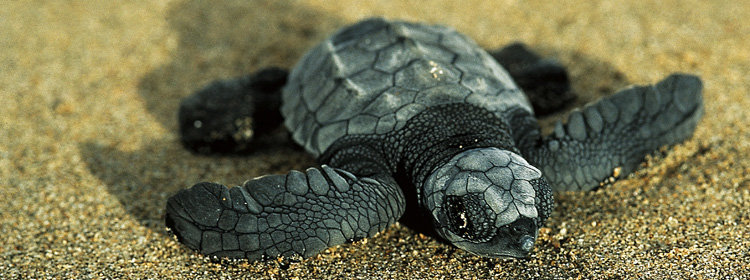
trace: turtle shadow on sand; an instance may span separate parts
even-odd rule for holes
[[[175,44],[170,60],[142,77],[138,88],[147,110],[162,127],[177,134],[177,111],[181,99],[213,80],[242,75],[263,67],[275,65],[289,67],[301,56],[305,49],[321,40],[328,32],[341,24],[337,19],[291,1],[262,0],[214,2],[187,0],[170,7],[165,19],[175,35]],[[216,180],[230,184],[238,184],[247,179],[269,173],[278,173],[290,168],[303,168],[314,163],[313,159],[289,141],[285,131],[278,129],[264,143],[274,142],[248,158],[236,157],[210,157],[194,155],[183,148],[175,137],[153,140],[136,151],[123,151],[94,141],[80,144],[79,149],[90,171],[106,185],[109,193],[116,196],[125,210],[145,226],[157,232],[164,232],[164,210],[168,196],[199,181]]]
[[[299,169],[315,162],[311,158],[290,145],[282,145],[253,154],[253,161],[240,157],[214,157],[196,156],[187,151],[177,141],[159,140],[148,144],[135,151],[123,151],[111,146],[90,142],[79,144],[82,157],[92,174],[106,185],[108,193],[117,197],[123,208],[143,225],[159,233],[164,232],[164,210],[168,197],[181,189],[202,181],[219,181],[238,184],[248,178],[287,169],[291,166]]]
[[[261,68],[272,66],[290,68],[303,55],[304,51],[318,42],[343,23],[337,19],[292,1],[257,0],[251,1],[229,1],[213,2],[189,0],[170,9],[167,18],[170,27],[177,35],[171,61],[155,69],[143,77],[139,84],[139,92],[146,104],[148,111],[166,128],[172,131],[177,131],[177,111],[181,99],[214,80],[231,78],[247,74]]]
[[[171,8],[167,18],[170,26],[177,34],[177,44],[171,61],[141,78],[139,89],[147,110],[166,129],[178,135],[176,118],[180,100],[215,79],[233,78],[269,66],[292,67],[308,48],[314,45],[344,24],[341,20],[288,1],[261,0],[237,3],[188,1]],[[291,169],[303,169],[313,165],[315,160],[286,139],[280,129],[275,137],[282,140],[245,157],[215,157],[197,156],[185,150],[175,137],[154,141],[135,151],[122,151],[117,148],[91,142],[82,144],[79,148],[92,173],[106,185],[110,194],[117,196],[126,211],[145,226],[159,232],[164,232],[164,208],[168,197],[178,191],[200,181],[215,180],[228,185],[236,185],[247,179],[261,175],[283,173]],[[545,57],[557,59],[567,68],[571,76],[572,89],[579,98],[559,112],[539,119],[543,127],[549,127],[554,120],[561,119],[572,109],[614,92],[628,83],[623,74],[605,62],[593,59],[575,50],[559,50],[531,45],[531,49]],[[407,215],[400,221],[414,230],[432,235],[432,227],[416,221],[424,220]],[[407,213],[416,213],[407,207]]]

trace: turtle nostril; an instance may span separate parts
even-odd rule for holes
[[[519,241],[520,247],[520,249],[527,252],[531,250],[533,247],[535,241],[533,236],[525,235],[521,237]]]
[[[522,229],[517,225],[515,225],[511,227],[511,232],[516,235],[518,235],[522,234]]]

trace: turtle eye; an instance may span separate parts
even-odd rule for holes
[[[464,239],[479,242],[483,242],[487,241],[493,237],[494,233],[491,229],[494,221],[486,210],[492,211],[485,204],[483,208],[483,199],[477,194],[468,194],[461,196],[446,196],[445,205],[448,228],[450,231]]]
[[[464,202],[460,197],[456,196],[448,196],[446,200],[446,205],[450,231],[466,239],[472,239],[473,224],[469,222],[468,216],[466,211]]]

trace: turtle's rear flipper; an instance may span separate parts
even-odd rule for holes
[[[673,74],[653,86],[635,86],[624,89],[615,94],[571,113],[565,126],[558,122],[553,133],[542,141],[535,147],[527,147],[523,152],[528,161],[540,169],[554,190],[589,190],[632,172],[647,155],[662,146],[676,144],[690,137],[703,113],[702,94],[702,83],[698,77],[685,74]]]
[[[490,53],[509,73],[516,83],[524,92],[528,96],[537,116],[547,115],[561,109],[576,98],[575,94],[571,90],[569,77],[566,68],[556,61],[551,59],[543,59],[538,55],[529,50],[523,43],[513,43],[499,50]]]
[[[253,141],[257,135],[268,132],[277,127],[283,121],[279,111],[281,100],[281,88],[286,83],[287,71],[277,68],[266,68],[250,75],[233,79],[216,81],[182,100],[179,110],[178,119],[182,143],[193,152],[205,154],[245,153],[251,151]]]
[[[387,176],[357,177],[348,172],[323,165],[303,172],[293,171],[285,175],[269,175],[249,180],[242,186],[230,188],[214,183],[200,183],[182,191],[169,198],[166,209],[166,224],[182,243],[204,255],[239,259],[244,258],[255,260],[280,256],[289,257],[296,256],[309,257],[333,246],[375,235],[397,220],[405,210],[403,193],[392,178]]]

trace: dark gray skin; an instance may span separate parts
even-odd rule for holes
[[[647,154],[661,146],[675,144],[690,137],[703,113],[700,79],[692,75],[674,74],[652,86],[633,86],[573,112],[565,125],[558,123],[552,135],[542,137],[530,102],[505,69],[474,42],[450,28],[371,18],[343,29],[311,50],[292,70],[283,89],[281,112],[292,137],[323,164],[306,170],[259,177],[232,188],[214,183],[199,183],[172,196],[167,203],[166,222],[182,243],[204,255],[255,260],[278,256],[312,256],[329,247],[375,235],[399,219],[408,209],[428,219],[437,234],[451,244],[482,257],[525,257],[533,247],[538,231],[553,210],[552,190],[589,190],[632,172]],[[551,68],[543,66],[524,77],[545,75]],[[186,112],[183,123],[196,122]]]

